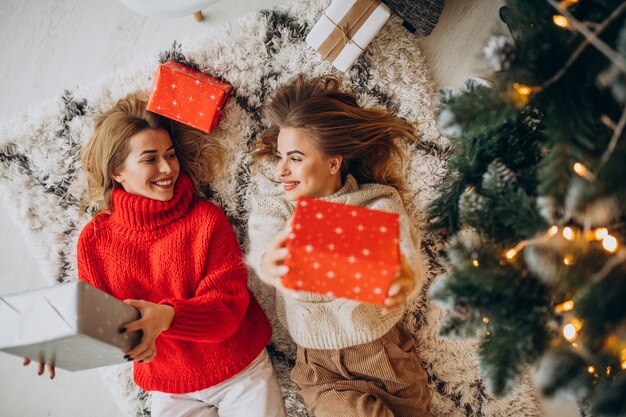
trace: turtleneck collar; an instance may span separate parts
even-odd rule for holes
[[[334,201],[341,200],[345,196],[358,190],[359,188],[358,184],[356,180],[352,175],[348,174],[345,181],[341,188],[334,193],[330,195],[319,198],[320,200],[329,201]]]
[[[189,177],[185,174],[181,172],[176,182],[173,197],[168,201],[160,201],[128,193],[121,188],[114,189],[112,195],[112,211],[111,218],[114,222],[127,229],[148,230],[153,230],[173,222],[184,216],[187,212],[193,196],[193,186]]]

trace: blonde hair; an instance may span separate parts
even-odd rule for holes
[[[182,170],[189,176],[197,193],[203,195],[202,187],[210,182],[222,168],[225,156],[223,148],[210,136],[198,130],[165,118],[146,110],[147,96],[137,91],[121,99],[110,109],[96,118],[94,133],[82,151],[81,158],[82,166],[86,176],[86,194],[81,204],[81,210],[96,203],[100,211],[109,210],[111,206],[111,196],[113,189],[119,186],[113,179],[113,174],[121,170],[130,151],[129,138],[145,129],[163,129],[169,134]]]
[[[322,76],[307,80],[304,76],[300,76],[291,83],[280,88],[263,108],[263,115],[270,123],[270,127],[258,138],[254,162],[275,157],[277,150],[277,138],[281,128],[287,127],[304,129],[318,146],[323,155],[328,156],[339,155],[343,157],[341,170],[343,181],[348,173],[353,175],[359,183],[376,183],[393,186],[402,191],[402,176],[394,167],[394,163],[402,159],[402,153],[395,139],[400,138],[419,143],[411,124],[382,109],[366,109],[359,107],[353,95],[339,91],[339,80],[331,76]]]

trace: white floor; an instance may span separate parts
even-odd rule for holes
[[[134,13],[115,0],[2,0],[0,7],[0,120],[16,117],[43,100],[60,95],[64,90],[89,83],[140,58],[155,57],[159,51],[169,48],[174,40],[190,39],[217,25],[258,9],[293,3],[298,0],[222,0],[204,10],[206,20],[197,24],[191,16],[168,20],[144,17]],[[76,416],[107,417],[121,415],[96,370],[71,373],[59,370],[55,380],[37,376],[34,367],[24,369],[19,358],[0,353],[0,413],[4,417],[40,416],[59,417]],[[422,42],[424,51],[431,64],[436,87],[450,86],[459,87],[467,77],[485,74],[487,69],[482,60],[482,47],[494,28],[504,30],[497,13],[501,0],[447,0],[444,13],[433,34]],[[21,231],[4,206],[0,205],[0,295],[44,286],[50,282],[39,273],[36,261],[22,236]],[[573,417],[579,415],[571,403],[562,401],[544,403],[547,416]]]

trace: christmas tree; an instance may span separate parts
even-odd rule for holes
[[[438,197],[431,206],[431,225],[448,240],[442,258],[449,271],[432,285],[431,296],[450,310],[441,330],[443,334],[479,337],[480,367],[489,388],[495,395],[506,394],[526,371],[533,370],[538,387],[546,394],[565,393],[576,399],[585,415],[607,416],[626,415],[626,259],[624,217],[626,206],[626,143],[624,139],[626,88],[626,2],[603,0],[509,0],[501,11],[513,36],[494,36],[484,51],[495,72],[485,82],[469,81],[464,92],[443,91],[439,116],[440,129],[452,142],[448,176]]]

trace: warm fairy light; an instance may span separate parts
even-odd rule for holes
[[[558,232],[558,226],[554,225],[549,229],[549,235],[552,236],[556,235]]]
[[[577,4],[580,1],[578,0],[561,0],[563,1],[559,2],[559,6],[564,9],[566,9],[573,5]]]
[[[614,253],[617,249],[618,245],[617,240],[616,238],[610,235],[608,235],[602,239],[602,244],[605,250],[611,253]]]
[[[478,259],[474,259],[472,260],[472,264],[474,267],[478,267],[480,265]]]
[[[574,325],[570,323],[570,324],[565,325],[563,328],[563,335],[567,341],[572,341],[576,338],[577,334],[577,332]]]
[[[512,259],[516,256],[517,252],[515,249],[511,249],[507,251],[505,255],[507,258],[507,259],[511,260]]]
[[[532,91],[531,87],[521,84],[517,83],[513,83],[513,87],[517,92],[519,94],[523,96],[529,96],[532,92]]]
[[[587,368],[587,372],[590,374],[594,374],[595,372],[595,367],[591,365],[590,364]]]
[[[620,358],[621,366],[622,370],[626,370],[626,349],[622,349],[620,354]]]
[[[573,310],[574,306],[574,301],[570,300],[569,300],[557,305],[555,308],[555,312],[558,313],[567,312]]]
[[[607,377],[610,376],[612,370],[611,366],[607,366],[606,371],[606,373],[605,371]]]
[[[574,163],[573,168],[574,172],[580,176],[584,176],[586,175],[588,171],[586,167],[586,166],[579,162],[575,162],[577,163]]]
[[[565,16],[561,15],[554,15],[553,18],[553,23],[557,26],[564,29],[568,27],[569,26],[569,22],[567,18]]]
[[[582,322],[579,320],[574,318],[569,323],[564,326],[562,331],[563,335],[567,341],[571,342],[575,340],[578,334],[582,327]]]
[[[574,233],[573,229],[569,227],[565,227],[562,232],[564,238],[571,241],[572,240],[574,239]]]
[[[567,266],[569,266],[573,265],[574,261],[574,258],[570,255],[566,255],[563,259],[563,263]]]
[[[483,323],[488,324],[490,321],[489,317],[485,316],[482,319]]]
[[[599,228],[594,231],[594,235],[597,240],[601,240],[605,238],[609,235],[608,230],[607,228]]]

